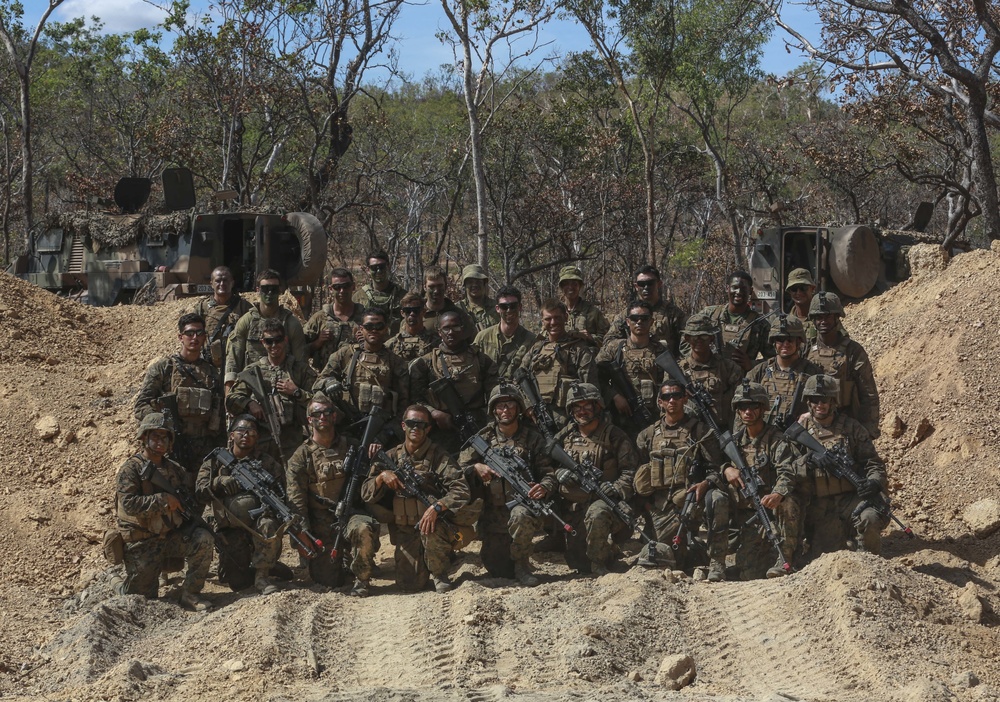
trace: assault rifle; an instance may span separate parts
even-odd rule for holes
[[[854,462],[848,454],[845,446],[841,444],[832,449],[827,449],[798,422],[793,422],[783,434],[786,438],[799,444],[811,451],[821,465],[835,476],[848,481],[858,491],[866,481],[854,469]],[[915,538],[911,528],[900,521],[892,512],[890,499],[880,491],[876,497],[862,501],[852,514],[852,518],[860,514],[865,509],[871,506],[881,517],[890,519],[897,524],[908,538]]]
[[[425,488],[425,482],[418,474],[411,462],[405,459],[398,464],[394,461],[383,451],[379,451],[376,455],[376,460],[381,464],[383,469],[393,472],[404,486],[406,496],[416,498],[428,508],[437,503],[437,498],[428,492]],[[462,539],[460,530],[455,525],[442,515],[438,520],[449,541],[461,543]],[[419,523],[414,527],[419,529]]]
[[[740,490],[741,495],[749,501],[755,514],[748,523],[756,522],[764,537],[771,543],[783,562],[782,567],[786,572],[791,572],[791,565],[786,559],[781,549],[781,541],[766,509],[761,502],[760,490],[764,485],[756,468],[748,466],[731,433],[721,428],[713,410],[713,399],[703,387],[694,383],[686,376],[668,350],[656,358],[656,363],[673,379],[684,387],[702,418],[709,426],[723,451],[739,471],[743,486]]]
[[[266,392],[266,387],[260,365],[254,364],[245,369],[238,375],[238,379],[243,380],[250,389],[254,397],[262,408],[267,424],[268,429],[275,444],[282,463],[286,460],[281,447],[281,420],[278,414],[278,409],[275,403],[278,399],[276,391],[273,387],[270,393]]]
[[[691,533],[696,530],[692,514],[697,504],[697,491],[691,490],[686,493],[684,503],[678,516],[679,522],[677,531],[672,540],[671,546],[674,551],[679,549],[686,536],[689,546],[692,540]],[[694,484],[704,479],[704,471],[700,461],[696,458],[691,463],[688,473],[688,483]]]
[[[529,370],[521,367],[513,374],[513,379],[519,386],[529,408],[533,412],[535,423],[548,440],[552,440],[559,429],[551,412],[541,396],[536,376]]]
[[[722,344],[722,332],[721,325],[717,332],[717,338],[718,352],[721,354],[725,345],[727,345],[734,349],[741,348],[744,337],[752,330],[754,326],[767,322],[770,318],[782,313],[778,308],[764,315],[759,316],[741,328],[737,335],[731,341],[726,344]]]
[[[614,498],[602,488],[603,478],[602,472],[590,462],[579,463],[569,456],[559,444],[553,442],[550,449],[551,455],[554,460],[574,474],[578,481],[581,489],[595,496],[607,505],[615,516],[627,526],[633,532],[638,531],[641,540],[650,545],[651,556],[655,556],[655,549],[656,541],[637,526],[637,518],[627,504]]]
[[[241,300],[240,296],[233,292],[231,295],[232,300],[226,308],[214,331],[204,344],[201,351],[201,356],[207,361],[215,366],[215,360],[212,354],[212,348],[216,341],[222,341],[220,349],[222,365],[224,366],[226,357],[225,342],[232,332],[235,327],[235,322],[230,323],[229,318]]]
[[[449,374],[431,382],[429,388],[440,401],[445,405],[446,411],[450,414],[463,442],[479,431],[480,427],[474,416],[464,409],[464,404],[455,386],[454,379]]]
[[[800,372],[790,400],[785,412],[782,413],[778,419],[778,426],[783,430],[789,428],[792,424],[796,422],[795,409],[801,401],[806,378],[804,373]]]
[[[229,450],[219,447],[210,453],[209,458],[214,456],[225,466],[230,468],[230,476],[236,479],[243,491],[249,492],[259,500],[261,506],[248,512],[251,517],[255,519],[266,512],[270,512],[280,521],[293,544],[300,554],[307,558],[314,558],[323,552],[323,542],[302,527],[302,517],[291,510],[285,502],[286,496],[277,480],[269,473],[263,469],[259,460],[237,459]]]
[[[524,459],[511,451],[494,449],[478,434],[469,439],[469,444],[483,459],[486,465],[509,484],[515,496],[506,506],[510,509],[517,505],[523,505],[533,517],[537,518],[550,517],[565,531],[575,536],[577,531],[559,517],[553,507],[553,498],[541,500],[533,499],[528,494],[532,487],[526,476],[531,476],[530,467]]]
[[[620,360],[604,361],[599,364],[599,368],[605,372],[610,380],[614,389],[625,398],[632,413],[632,417],[634,421],[644,427],[648,426],[654,422],[655,418],[636,390],[631,380],[627,374]]]

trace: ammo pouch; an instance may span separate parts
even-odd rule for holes
[[[655,401],[657,393],[657,384],[651,380],[647,379],[640,379],[639,382],[638,393],[641,398],[647,405],[651,403],[655,404]]]
[[[721,327],[723,343],[729,345],[738,337],[743,325],[737,323],[735,324],[722,324]],[[749,344],[750,334],[745,334],[738,348],[745,352]]]
[[[396,494],[393,499],[393,507],[394,521],[397,526],[413,526],[418,523],[426,508],[417,498],[404,496]]]
[[[104,531],[103,540],[103,553],[108,563],[112,565],[118,565],[124,562],[124,540],[121,533],[115,529]]]
[[[683,507],[687,493],[686,486],[682,485],[675,489],[661,490],[653,493],[648,499],[651,501],[654,508],[661,512],[667,513],[675,511],[680,511]]]
[[[387,391],[377,385],[368,383],[359,383],[358,388],[358,408],[361,412],[366,413],[373,407],[390,411],[394,416],[397,411],[397,393],[391,391]]]
[[[573,378],[568,378],[560,377],[557,381],[555,387],[555,391],[552,404],[557,407],[561,408],[565,408],[568,394],[570,387],[577,381]],[[540,390],[540,394],[544,396],[544,392]]]
[[[223,339],[218,339],[212,341],[209,347],[209,351],[213,364],[218,368],[223,367],[225,360],[225,352],[223,346]]]
[[[294,407],[291,399],[285,395],[278,393],[273,393],[269,395],[269,399],[279,420],[280,426],[285,427],[291,425],[294,420]],[[274,437],[275,441],[278,441],[278,437]]]
[[[690,464],[685,450],[680,451],[673,448],[665,448],[655,451],[655,455],[651,455],[649,465],[651,488],[660,489],[686,485],[688,470]]]
[[[849,481],[827,475],[821,472],[817,472],[814,479],[815,497],[828,497],[856,491]]]
[[[189,387],[178,387],[175,392],[179,416],[184,419],[207,417],[212,411],[212,392],[207,388]]]
[[[850,408],[853,410],[857,409],[853,406],[854,398],[854,392],[855,382],[845,379],[838,379],[839,384],[838,407],[841,408]]]
[[[346,475],[343,463],[317,461],[315,465],[316,481],[309,484],[309,492],[324,498],[335,500],[340,498],[346,479]],[[322,506],[316,503],[316,507],[322,509]]]

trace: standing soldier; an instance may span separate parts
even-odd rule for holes
[[[715,582],[725,580],[725,559],[728,549],[729,499],[718,473],[722,455],[716,439],[710,428],[698,418],[685,413],[686,394],[684,386],[668,376],[659,389],[658,401],[663,418],[644,430],[637,439],[640,466],[635,474],[634,486],[638,496],[646,499],[658,543],[673,543],[677,550],[658,548],[655,559],[646,545],[640,557],[640,565],[659,565],[661,560],[671,566],[691,566],[696,559],[690,548],[698,531],[698,525],[703,517],[708,533],[709,580]]]
[[[795,480],[792,450],[784,439],[779,428],[765,422],[765,415],[768,405],[768,394],[761,384],[744,381],[734,394],[732,405],[743,426],[734,437],[735,444],[748,467],[755,469],[763,484],[759,488],[762,505],[773,512],[776,518],[776,528],[782,541],[782,554],[775,563],[774,546],[763,535],[753,519],[755,515],[753,507],[740,491],[746,486],[737,467],[729,462],[723,468],[723,475],[730,488],[730,496],[735,507],[735,524],[738,532],[735,559],[742,580],[785,575],[784,563],[791,563],[800,536],[794,530],[801,522],[801,507],[798,497],[793,495]]]
[[[521,306],[521,293],[516,287],[506,286],[498,291],[496,308],[500,319],[498,323],[479,332],[475,338],[474,344],[497,364],[499,378],[510,380],[516,368],[520,367],[523,357],[535,340],[536,336],[523,327],[520,322]]]
[[[462,403],[464,411],[473,418],[476,430],[486,424],[486,411],[487,397],[498,381],[496,366],[488,356],[469,344],[468,335],[463,325],[465,315],[456,309],[442,313],[438,330],[442,341],[441,345],[412,363],[409,369],[411,380],[411,400],[425,404],[442,438],[440,444],[446,451],[457,456],[463,442],[451,411],[432,387],[433,382],[442,379],[453,384]]]
[[[750,381],[761,384],[769,396],[774,416],[766,419],[783,431],[807,409],[803,394],[805,383],[809,377],[823,372],[823,368],[802,357],[805,339],[805,332],[801,322],[793,316],[780,315],[771,320],[768,339],[773,345],[775,355],[758,363],[746,376]]]
[[[860,422],[874,439],[879,437],[880,400],[871,362],[864,348],[856,341],[849,338],[840,328],[840,319],[844,317],[843,306],[838,296],[830,292],[821,291],[814,296],[810,305],[810,317],[819,333],[816,340],[806,353],[808,359],[824,368],[825,373],[835,378],[839,384],[838,410]]]
[[[144,416],[139,425],[136,437],[141,446],[140,451],[125,461],[118,473],[116,495],[117,527],[124,543],[125,580],[118,588],[120,594],[138,594],[154,600],[158,595],[159,574],[170,560],[183,559],[186,563],[186,572],[179,598],[182,605],[194,610],[206,610],[212,605],[199,596],[213,559],[213,536],[208,530],[197,525],[185,515],[178,493],[185,489],[187,478],[183,468],[166,457],[171,448],[174,436],[171,424],[161,413],[153,412]]]
[[[625,339],[610,339],[598,353],[596,360],[599,369],[603,370],[602,387],[606,405],[612,409],[616,424],[634,438],[658,416],[657,391],[663,376],[663,371],[655,362],[656,357],[665,350],[666,346],[651,337],[652,311],[649,304],[637,299],[628,305],[626,319],[630,335]],[[633,408],[621,389],[625,383],[629,385],[644,410],[648,421],[641,421],[644,414],[638,407]]]
[[[379,307],[387,311],[391,324],[391,335],[399,332],[399,313],[402,299],[407,291],[392,279],[389,256],[384,250],[380,250],[368,255],[366,267],[370,277],[370,283],[363,286],[361,290],[354,293],[352,300],[363,308],[374,307]]]
[[[386,347],[400,357],[404,362],[408,364],[417,358],[429,352],[440,343],[440,337],[435,330],[427,329],[424,324],[424,298],[417,293],[409,292],[401,299],[401,306],[402,326],[397,334],[386,342]]]
[[[731,408],[731,399],[737,386],[743,378],[744,371],[734,362],[712,351],[712,341],[718,326],[705,314],[699,313],[690,317],[684,328],[684,345],[689,349],[687,354],[678,364],[692,381],[702,386],[712,398],[718,420],[723,428],[731,428],[733,423],[733,412]]]
[[[204,461],[199,471],[196,486],[196,494],[202,504],[211,504],[220,539],[225,545],[220,544],[219,579],[235,590],[241,590],[253,583],[259,594],[268,595],[279,590],[268,577],[281,556],[281,539],[278,535],[279,523],[267,510],[253,516],[253,511],[262,508],[259,500],[250,492],[243,490],[236,478],[231,475],[232,466],[226,465],[216,455]],[[285,483],[284,468],[268,454],[259,454],[256,449],[259,435],[258,421],[251,415],[245,414],[235,417],[230,428],[228,448],[237,461],[254,461],[281,486]]]
[[[462,274],[462,281],[466,296],[456,305],[471,318],[475,325],[475,331],[479,332],[499,322],[499,316],[495,308],[496,303],[487,296],[488,277],[483,267],[477,264],[470,264],[464,267]]]
[[[736,271],[729,275],[726,291],[728,299],[727,304],[706,307],[699,313],[709,316],[715,328],[717,351],[721,356],[737,363],[746,374],[756,362],[758,355],[770,356],[770,349],[767,343],[767,330],[762,321],[755,323],[761,316],[751,305],[753,297],[752,277],[746,271]]]
[[[322,393],[317,393],[309,403],[307,419],[310,435],[292,455],[288,462],[286,474],[288,497],[291,508],[302,517],[304,529],[311,532],[324,544],[333,544],[339,527],[337,518],[329,506],[330,501],[340,501],[347,481],[345,462],[350,448],[357,444],[336,431],[338,412],[335,403]],[[350,516],[342,539],[350,544],[352,554],[350,568],[355,578],[351,595],[361,597],[369,595],[371,572],[378,546],[380,527],[379,522],[367,513],[355,512]],[[319,584],[334,587],[341,585],[342,566],[340,560],[321,556],[308,561],[308,569],[311,579]]]
[[[169,421],[175,422],[174,456],[187,472],[189,489],[193,487],[195,477],[203,459],[211,450],[223,442],[222,421],[223,388],[218,371],[201,353],[206,339],[205,320],[197,314],[188,313],[181,316],[178,322],[180,349],[178,353],[157,359],[150,364],[135,402],[134,415],[139,420],[153,412],[169,413]]]
[[[470,503],[469,485],[457,464],[443,449],[427,438],[432,426],[430,411],[422,405],[411,405],[405,412],[402,427],[405,438],[403,443],[387,452],[397,467],[411,467],[433,501],[428,507],[408,492],[392,470],[375,470],[361,488],[364,501],[372,505],[391,499],[392,520],[389,524],[390,541],[395,545],[396,582],[403,590],[414,591],[423,589],[430,578],[437,593],[451,590],[452,583],[449,576],[450,556],[456,545],[455,538],[460,532],[457,527],[475,524],[482,507],[481,501]],[[442,520],[449,520],[450,524],[441,525]]]
[[[260,303],[249,310],[237,323],[228,345],[225,376],[226,387],[231,387],[236,380],[236,376],[246,367],[267,356],[267,352],[260,340],[263,321],[269,319],[276,319],[281,322],[287,342],[286,346],[288,354],[305,364],[307,360],[306,342],[302,326],[292,312],[279,304],[281,288],[280,274],[272,269],[266,269],[258,275],[258,287],[260,295]]]
[[[213,294],[199,301],[193,311],[205,319],[207,342],[201,352],[221,373],[225,365],[227,342],[238,320],[253,307],[248,301],[233,290],[234,278],[230,268],[220,265],[211,272],[211,280]]]
[[[309,319],[304,328],[304,333],[313,367],[318,371],[323,369],[330,356],[343,346],[355,344],[365,307],[354,302],[351,297],[355,288],[353,274],[345,268],[334,268],[331,273],[331,286],[333,290],[333,302],[324,306]]]
[[[495,473],[470,446],[462,451],[459,461],[474,492],[485,492],[485,499],[477,530],[482,542],[480,554],[485,568],[493,576],[516,579],[521,584],[531,586],[539,584],[530,561],[533,537],[543,528],[543,519],[535,517],[523,505],[506,506],[514,498],[509,483]],[[523,400],[516,386],[502,383],[491,392],[489,410],[495,420],[478,433],[493,449],[518,456],[524,460],[531,474],[521,476],[532,485],[527,497],[534,500],[544,500],[558,489],[546,443],[541,433],[520,420],[524,410]]]
[[[426,327],[436,331],[442,315],[447,312],[459,309],[451,299],[446,296],[447,288],[447,277],[444,270],[438,266],[432,266],[425,269],[424,284],[426,294],[424,320]]]
[[[520,366],[535,377],[541,399],[548,407],[559,426],[567,425],[568,417],[566,404],[569,388],[578,381],[595,385],[599,383],[593,348],[586,340],[569,335],[566,330],[567,314],[565,305],[560,301],[551,298],[542,304],[542,323],[544,338],[537,340],[525,355]]]
[[[571,335],[579,335],[596,347],[600,348],[610,328],[609,323],[599,308],[590,302],[581,298],[581,292],[584,281],[581,269],[575,266],[566,266],[561,269],[558,284],[562,299],[566,306],[568,316],[567,329]]]
[[[303,428],[306,424],[306,411],[316,377],[315,371],[305,363],[289,355],[287,350],[288,342],[282,322],[275,317],[263,320],[260,342],[268,353],[242,372],[226,399],[226,408],[234,415],[249,413],[270,428],[271,421],[280,427],[277,437],[270,429],[266,448],[273,457],[284,463],[303,440]],[[256,388],[252,366],[259,367],[264,386]]]
[[[684,325],[684,313],[669,299],[663,297],[663,284],[659,270],[652,265],[644,265],[636,271],[633,284],[636,299],[646,302],[650,305],[653,313],[653,319],[650,332],[652,337],[664,344],[675,356],[679,355],[681,331]],[[624,338],[629,335],[625,315],[619,315],[612,321],[608,337]]]
[[[602,473],[601,489],[607,496],[626,503],[634,493],[633,482],[638,461],[635,445],[624,432],[604,418],[600,391],[594,384],[577,382],[570,389],[566,406],[573,420],[555,438],[576,463],[591,464]],[[566,503],[566,522],[576,530],[577,536],[567,534],[566,557],[567,565],[583,573],[589,572],[598,576],[608,574],[613,555],[610,537],[625,527],[605,502],[580,487],[577,477],[567,467],[557,470],[560,495]]]
[[[796,268],[790,272],[785,289],[791,299],[792,303],[788,310],[788,315],[799,320],[803,327],[807,345],[812,345],[817,335],[816,329],[809,317],[810,304],[816,290],[816,286],[808,270],[801,268]]]

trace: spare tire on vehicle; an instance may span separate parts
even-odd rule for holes
[[[318,283],[321,278],[326,259],[327,238],[322,225],[316,217],[310,214],[301,212],[289,212],[285,217],[294,230],[299,241],[301,250],[300,265],[290,271],[286,282],[288,286],[301,285],[312,285]]]
[[[831,237],[831,250],[829,258],[829,269],[832,279],[838,290],[848,297],[857,298],[863,297],[871,291],[877,282],[881,263],[879,245],[874,233],[868,226],[856,225],[833,230]]]

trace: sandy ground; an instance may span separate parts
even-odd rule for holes
[[[373,597],[359,600],[318,587],[291,586],[270,598],[228,591],[211,581],[206,591],[217,607],[206,613],[187,612],[171,601],[111,596],[98,540],[111,521],[113,479],[119,465],[133,451],[131,406],[146,364],[175,346],[174,322],[184,303],[95,309],[57,298],[0,273],[0,540],[4,545],[0,562],[0,698],[29,700],[440,700],[773,700],[1000,700],[997,624],[1000,533],[977,539],[960,516],[968,504],[984,498],[999,498],[1000,452],[1000,309],[981,303],[980,293],[994,287],[1000,257],[988,250],[961,255],[946,266],[924,250],[915,257],[915,277],[881,296],[850,308],[846,326],[870,352],[882,393],[883,435],[877,446],[888,462],[897,512],[920,536],[911,542],[894,530],[886,534],[884,558],[852,553],[829,554],[790,577],[776,581],[709,584],[673,573],[631,567],[631,551],[618,572],[596,579],[573,576],[557,554],[540,554],[541,586],[525,589],[486,575],[472,546],[459,565],[459,586],[449,593],[398,594],[392,584],[392,552],[385,538]],[[693,683],[676,692],[656,679],[662,661],[689,655],[697,671]]]

